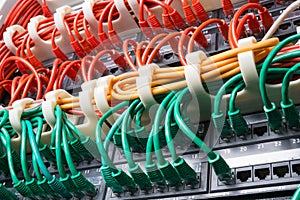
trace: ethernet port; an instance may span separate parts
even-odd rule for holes
[[[254,177],[255,181],[271,180],[270,179],[270,174],[271,176],[270,169],[270,165],[262,165],[260,166],[255,166],[254,169]]]
[[[273,178],[281,178],[290,177],[290,175],[289,164],[287,163],[281,163],[277,164],[273,164]]]
[[[253,182],[252,181],[252,169],[250,168],[238,168],[240,169],[236,169],[236,175],[237,183]]]
[[[270,9],[274,7],[274,3],[272,2],[268,2],[264,4],[261,5],[267,8],[268,9]]]
[[[300,161],[292,161],[291,163],[293,176],[300,176]]]
[[[259,137],[268,135],[268,129],[267,124],[265,124],[261,125],[253,126],[252,129],[253,136],[255,136]]]

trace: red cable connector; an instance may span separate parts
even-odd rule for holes
[[[121,49],[122,47],[123,42],[122,41],[118,34],[114,31],[116,30],[111,29],[113,30],[108,30],[108,32],[110,39],[111,42],[116,48]]]
[[[168,12],[165,10],[164,10],[162,14],[162,19],[164,26],[165,29],[174,30],[176,29],[170,17]]]
[[[170,17],[173,22],[173,24],[175,24],[177,28],[177,29],[182,30],[184,30],[186,28],[186,24],[184,20],[180,14],[177,10],[173,9],[174,10],[170,13],[169,14]]]
[[[55,56],[60,59],[64,61],[67,60],[68,60],[68,58],[65,54],[60,48],[56,46],[55,48],[52,48],[52,51]]]
[[[29,56],[29,61],[35,69],[37,69],[43,67],[43,65],[41,61],[34,55],[30,55],[32,56]]]
[[[113,46],[111,42],[108,38],[106,33],[105,32],[102,32],[98,33],[98,36],[101,42],[103,47],[107,49],[113,49]]]
[[[268,8],[263,7],[263,11],[261,12],[260,10],[259,13],[260,17],[262,22],[262,24],[265,30],[268,30],[272,25],[274,21],[272,17],[267,9]]]
[[[246,27],[243,25],[240,33],[238,34],[240,34],[240,38],[243,37],[247,37],[248,34],[247,33]],[[237,21],[240,23],[240,20]]]
[[[196,17],[190,5],[185,1],[184,1],[183,5],[183,9],[186,21],[188,22],[190,26],[197,26],[198,24]]]
[[[124,57],[119,54],[118,52],[114,51],[114,52],[111,56],[112,60],[113,58],[114,63],[123,68],[124,70],[127,66],[127,63]]]
[[[258,20],[255,16],[256,15],[252,14],[253,16],[253,17],[248,19],[247,22],[248,26],[251,31],[251,34],[257,34],[261,32],[261,28]]]
[[[79,43],[81,46],[83,50],[86,54],[90,53],[92,49],[91,48],[90,44],[88,43],[86,39],[83,38],[83,39],[79,41]]]
[[[233,16],[234,12],[234,8],[232,3],[231,0],[222,0],[222,3],[223,11],[226,17],[228,18],[232,16]]]
[[[16,59],[15,63],[17,67],[22,74],[30,74],[31,73],[29,69],[25,67],[21,61],[17,60]],[[27,60],[27,58],[23,58],[26,60]]]
[[[139,21],[139,25],[142,32],[146,38],[150,38],[150,39],[154,37],[153,31],[152,30],[149,25],[149,23],[145,20],[141,21]]]
[[[207,48],[209,45],[207,39],[203,33],[204,32],[200,31],[195,39],[196,42],[204,48]]]
[[[94,35],[89,35],[91,36],[87,38],[88,43],[91,45],[92,49],[93,49],[99,46],[100,44],[100,43],[96,38]]]
[[[207,18],[209,18],[207,13],[204,8],[200,2],[196,0],[192,0],[192,5],[196,14],[196,15],[200,21],[202,23],[207,20],[209,19]]]
[[[225,41],[228,41],[229,25],[224,21],[225,22],[221,25],[218,24],[217,27],[218,25],[219,30]]]
[[[78,75],[78,69],[79,71],[78,67],[75,67],[73,66],[69,68],[67,74],[66,74],[72,81],[76,81],[76,79]]]
[[[151,26],[153,31],[157,34],[159,34],[163,32],[162,28],[163,28],[161,24],[157,18],[154,14],[150,14],[148,17],[148,20]]]
[[[76,54],[77,55],[82,58],[83,58],[85,54],[84,53],[84,52],[79,43],[77,40],[73,40],[75,41],[71,41],[71,43],[70,43],[73,49]]]

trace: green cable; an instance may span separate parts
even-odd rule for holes
[[[48,170],[43,161],[36,142],[32,127],[30,121],[26,120],[25,120],[28,130],[28,134],[31,147],[34,154],[37,159],[38,164],[45,177],[46,178],[51,189],[51,191],[53,191],[60,195],[61,197],[69,199],[73,196],[67,191],[65,187],[61,182],[56,179],[56,177],[51,175]]]
[[[242,138],[246,138],[249,132],[249,128],[247,123],[244,118],[240,112],[240,110],[235,107],[235,100],[238,92],[244,88],[245,86],[244,82],[242,82],[236,86],[232,91],[229,101],[229,107],[228,114],[229,120],[233,129],[238,137]]]
[[[188,92],[188,88],[186,88],[180,92],[176,101],[174,111],[174,116],[177,123],[181,130],[208,156],[208,161],[212,167],[218,177],[220,181],[224,182],[226,184],[230,184],[234,182],[234,178],[232,174],[231,169],[226,162],[219,154],[212,151],[201,139],[196,136],[185,123],[181,116],[180,107],[181,102],[186,92]]]
[[[170,106],[168,110],[167,111],[165,121],[165,131],[166,139],[169,151],[170,151],[172,158],[173,162],[174,161],[178,159],[178,157],[176,153],[176,148],[174,146],[173,140],[171,132],[171,119],[172,117],[175,104],[175,101],[173,101]]]
[[[300,186],[299,186],[291,198],[291,200],[300,200]]]
[[[153,138],[154,147],[157,160],[159,165],[164,165],[166,164],[166,160],[165,160],[160,147],[159,134],[159,126],[161,123],[161,121],[162,113],[165,108],[169,102],[174,96],[175,94],[172,92],[168,94],[159,106],[156,112],[155,118],[154,119],[154,123],[151,130],[149,140],[150,140]]]
[[[10,137],[9,134],[6,129],[2,127],[1,130],[1,139],[5,146],[6,146],[6,150],[7,154],[9,168],[11,177],[13,182],[13,186],[22,196],[31,198],[33,197],[33,193],[32,193],[27,185],[25,185],[25,183],[18,179],[18,178],[15,172],[14,165],[13,157],[12,153]]]
[[[131,153],[130,146],[128,141],[127,132],[128,123],[130,122],[129,118],[135,107],[140,103],[140,99],[135,99],[131,104],[127,109],[127,110],[123,112],[124,116],[124,118],[122,124],[122,128],[121,134],[123,150],[127,161],[128,163],[128,170],[130,173],[135,183],[139,186],[141,190],[146,191],[152,189],[152,185],[149,178],[143,171],[138,164],[135,164]]]
[[[27,158],[26,154],[27,150],[26,151],[27,141],[27,128],[25,123],[24,120],[21,120],[22,130],[22,135],[20,151],[21,157],[21,162],[22,170],[24,177],[26,181],[31,181],[32,178],[29,173],[28,168]]]
[[[2,128],[1,129],[1,140],[4,145],[5,146],[8,160],[8,163],[9,169],[13,183],[18,183],[19,181],[19,180],[15,172],[13,160],[11,146],[10,141],[11,143],[9,135],[6,129]]]
[[[299,112],[295,106],[293,100],[289,98],[288,91],[289,86],[291,79],[296,71],[299,70],[300,66],[300,63],[296,63],[292,68],[291,67],[285,75],[283,79],[282,86],[282,91],[281,89],[282,96],[282,100],[280,104],[281,105],[283,114],[287,123],[288,127],[293,128],[299,128],[300,126],[299,116]]]
[[[238,74],[236,75],[228,80],[228,81],[225,82],[219,90],[215,97],[214,102],[214,114],[216,115],[221,114],[220,107],[220,103],[222,99],[222,97],[224,93],[226,90],[226,88],[237,83],[237,82],[241,81],[243,77],[242,74]]]
[[[178,95],[178,97],[174,106],[174,116],[176,121],[180,128],[194,143],[200,147],[204,153],[208,155],[212,150],[199,138],[197,137],[196,136],[185,123],[181,116],[180,107],[180,103],[185,93],[188,92],[188,88],[184,88]]]
[[[68,141],[66,133],[67,131],[67,127],[63,126],[62,129],[62,134],[63,146],[64,150],[67,163],[68,166],[72,175],[74,175],[78,173],[77,169],[76,168],[72,159],[72,157],[70,153],[70,150]]]
[[[122,123],[122,143],[125,156],[129,166],[129,168],[134,168],[135,166],[135,164],[133,158],[131,154],[130,146],[127,137],[127,121],[129,121],[129,117],[131,112],[133,111],[134,107],[136,107],[140,101],[138,98],[137,100],[133,101],[131,105],[128,107],[126,111],[124,111],[124,119]]]
[[[128,103],[129,102],[125,101],[115,106],[105,113],[99,120],[97,124],[95,133],[96,143],[99,151],[102,157],[103,162],[101,163],[109,166],[115,169],[115,166],[109,157],[106,150],[105,145],[103,145],[103,142],[101,137],[102,133],[101,132],[103,123],[105,122],[108,117],[117,111],[125,107]],[[115,133],[112,131],[114,131],[113,127],[112,127],[109,132],[107,136],[107,137],[111,135],[111,136]],[[117,121],[122,120],[121,116]],[[110,133],[112,134],[109,134]]]
[[[108,147],[109,143],[115,132],[118,128],[118,124],[122,123],[123,118],[123,114],[119,117],[109,131],[105,139],[104,145],[101,136],[102,125],[103,125],[107,118],[117,111],[123,108],[128,105],[128,101],[125,101],[115,106],[105,113],[100,119],[97,124],[96,128],[95,135],[97,146],[101,155],[102,163],[101,172],[104,180],[107,186],[111,188],[113,192],[117,193],[121,193],[125,191],[129,191],[133,194],[137,189],[134,182],[132,180],[123,170],[115,168],[114,164],[110,160],[106,150]]]
[[[235,100],[238,92],[245,88],[245,84],[246,83],[242,82],[240,83],[232,90],[229,101],[229,110],[230,112],[234,112],[238,110],[237,109],[235,105]]]
[[[60,107],[58,106],[56,106],[55,109],[56,124],[55,139],[55,153],[57,162],[56,162],[58,170],[60,177],[65,178],[67,175],[64,168],[62,156],[61,147],[61,142],[62,124],[62,112]]]
[[[29,121],[25,120],[26,125],[28,130],[29,141],[32,151],[32,152],[34,155],[40,168],[47,180],[51,180],[53,178],[52,176],[49,172],[46,166],[38,149],[38,146],[36,142],[35,137],[33,132],[32,127]]]
[[[259,87],[262,99],[263,102],[267,110],[268,109],[272,109],[273,106],[269,98],[268,97],[266,87],[266,81],[267,73],[269,66],[271,66],[272,61],[275,57],[278,52],[285,46],[296,40],[299,40],[300,38],[300,34],[295,34],[285,39],[275,46],[272,50],[268,55],[265,60],[263,64],[260,72],[259,83]],[[295,54],[297,53],[295,52],[294,52]]]
[[[295,72],[295,71],[299,70],[300,66],[300,63],[298,63],[296,64],[288,70],[288,72],[286,73],[282,82],[282,87],[281,91],[282,95],[282,103],[287,105],[291,103],[289,98],[288,91],[289,85],[292,78]]]

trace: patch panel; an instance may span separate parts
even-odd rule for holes
[[[246,137],[242,139],[236,136],[234,136],[227,141],[225,141],[220,138],[215,142],[213,146],[215,150],[219,150],[250,145],[257,144],[257,145],[273,141],[286,139],[290,139],[292,143],[300,142],[299,138],[300,138],[300,130],[294,130],[286,128],[280,133],[276,133],[270,129],[266,119],[264,113],[255,113],[257,114],[246,115],[245,118],[248,124],[250,131]],[[188,140],[188,139],[183,136],[181,132],[178,132],[179,136],[175,138],[179,138],[183,139],[177,142],[178,145],[176,151],[180,154],[188,154],[198,152],[199,148]],[[203,135],[202,138],[205,138],[205,134],[215,134],[207,132],[209,125],[209,123],[198,124],[198,134],[199,136]],[[122,163],[126,162],[123,152],[117,148],[115,154],[115,158],[114,162],[118,163]],[[141,153],[135,153],[134,158],[138,161],[145,159],[145,155]],[[163,148],[164,155],[169,156],[169,152],[167,148]]]
[[[168,186],[163,190],[158,190],[155,186],[150,192],[146,193],[139,191],[132,195],[128,193],[121,194],[120,196],[115,196],[110,189],[107,189],[107,194],[105,199],[109,199],[116,200],[121,198],[122,199],[165,199],[172,198],[175,196],[179,198],[181,197],[179,196],[185,196],[185,197],[194,195],[199,194],[203,194],[207,193],[207,188],[208,190],[207,184],[208,178],[207,180],[208,168],[208,163],[202,162],[201,163],[201,159],[195,159],[194,155],[185,155],[183,157],[195,171],[197,174],[197,178],[198,176],[199,183],[192,187],[184,184],[181,186],[177,188],[173,188]],[[116,166],[122,169],[127,170],[127,165],[125,164],[121,164]],[[139,163],[142,168],[144,163],[144,162],[140,161]]]

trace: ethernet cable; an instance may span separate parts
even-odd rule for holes
[[[130,114],[134,109],[140,102],[139,98],[138,100],[134,100],[123,114],[124,114],[124,118],[122,124],[121,133],[122,133],[121,137],[122,141],[122,145],[125,156],[128,163],[128,170],[130,173],[135,183],[139,186],[141,190],[147,191],[151,189],[153,187],[152,186],[148,177],[143,171],[138,164],[134,162],[131,152],[130,145],[129,146],[127,131],[126,131],[128,124],[127,124],[129,120]]]
[[[70,153],[70,149],[67,137],[68,128],[64,124],[62,114],[62,112],[59,106],[56,106],[55,114],[56,118],[56,147],[57,165],[61,176],[60,179],[61,183],[64,179],[65,182],[63,182],[66,188],[70,190],[77,196],[81,197],[84,196],[77,191],[79,190],[85,193],[86,195],[91,196],[95,196],[97,193],[95,189],[93,184],[88,181],[81,173],[82,172],[78,172],[75,166]],[[62,156],[61,151],[61,137],[62,139],[63,147],[66,160],[66,162],[71,173],[71,178],[70,180],[65,172],[61,156]],[[76,187],[74,189],[74,183]]]
[[[124,189],[129,191],[132,193],[136,192],[137,188],[131,177],[130,177],[122,170],[116,167],[110,159],[108,155],[106,150],[113,136],[119,127],[123,119],[124,115],[122,114],[116,121],[109,131],[106,137],[104,144],[101,138],[102,134],[103,135],[101,131],[103,123],[106,121],[109,116],[128,105],[128,102],[125,101],[115,106],[110,110],[103,114],[103,115],[98,122],[96,128],[95,132],[95,136],[98,148],[101,155],[102,161],[101,172],[104,180],[107,186],[111,188],[113,192],[118,193],[123,193]]]
[[[50,187],[54,192],[64,198],[71,198],[72,196],[67,190],[63,184],[54,176],[51,175],[46,166],[38,149],[38,146],[36,142],[32,127],[31,123],[27,120],[25,120],[25,121],[27,128],[29,139],[30,145],[32,149],[32,151],[37,161],[39,167],[47,180],[47,182]]]
[[[172,156],[173,163],[172,161],[172,163],[174,167],[180,176],[184,181],[186,185],[194,186],[195,185],[199,183],[196,172],[185,162],[184,158],[180,157],[176,155],[176,150],[174,146],[173,139],[173,135],[171,125],[173,117],[175,102],[176,104],[176,95],[171,101],[169,104],[165,118],[165,135],[167,143],[167,145]],[[183,111],[187,108],[182,108],[184,109]]]
[[[271,102],[267,95],[266,86],[265,87],[266,82],[267,72],[268,68],[271,64],[272,61],[278,52],[285,46],[293,41],[300,39],[300,35],[298,34],[286,38],[277,45],[274,48],[266,58],[266,59],[263,64],[260,72],[259,87],[263,103],[264,103],[264,109],[270,125],[271,129],[276,130],[280,130],[282,126],[282,119],[281,115],[276,106],[273,102]]]
[[[168,103],[172,100],[174,96],[174,92],[170,92],[164,99],[161,103],[157,109],[149,136],[146,149],[146,161],[145,166],[147,173],[152,180],[157,182],[157,183],[161,188],[166,180],[171,187],[178,187],[182,185],[182,180],[175,168],[168,162],[170,161],[165,160],[161,150],[160,140],[161,134],[164,134],[164,126],[160,131],[160,126],[163,115],[164,109],[167,109]],[[153,160],[152,155],[153,143],[154,145],[154,150],[158,163],[158,169],[156,168],[156,164]],[[155,173],[151,173],[151,171],[155,171]]]
[[[293,100],[288,97],[288,88],[292,77],[297,70],[299,70],[300,66],[300,63],[296,63],[292,68],[291,67],[285,75],[282,82],[282,87],[281,92],[282,96],[282,100],[280,104],[282,108],[283,114],[287,123],[288,127],[293,128],[300,128],[299,113],[293,102]]]
[[[246,138],[247,134],[249,133],[249,129],[247,123],[241,113],[239,109],[237,109],[234,102],[238,92],[244,88],[245,88],[245,83],[243,82],[241,82],[233,89],[231,95],[230,94],[229,105],[228,115],[229,117],[230,123],[237,136],[241,138]]]
[[[208,161],[212,167],[219,179],[221,181],[227,184],[231,184],[233,182],[233,178],[234,178],[232,174],[231,169],[223,158],[217,153],[213,151],[198,137],[191,130],[186,124],[182,118],[181,116],[180,105],[184,96],[188,91],[188,88],[186,88],[180,92],[177,98],[175,105],[174,112],[174,116],[177,123],[181,130],[208,156]]]
[[[299,186],[291,198],[291,200],[299,200],[300,198],[300,188]]]
[[[27,157],[26,153],[27,151],[26,147],[28,139],[27,138],[27,128],[24,120],[21,121],[22,127],[22,136],[21,134],[22,139],[21,140],[20,155],[22,170],[24,176],[25,182],[25,184],[29,189],[32,193],[32,195],[38,196],[42,198],[45,198],[45,195],[43,191],[37,183],[36,179],[31,176],[28,170],[28,166]]]

